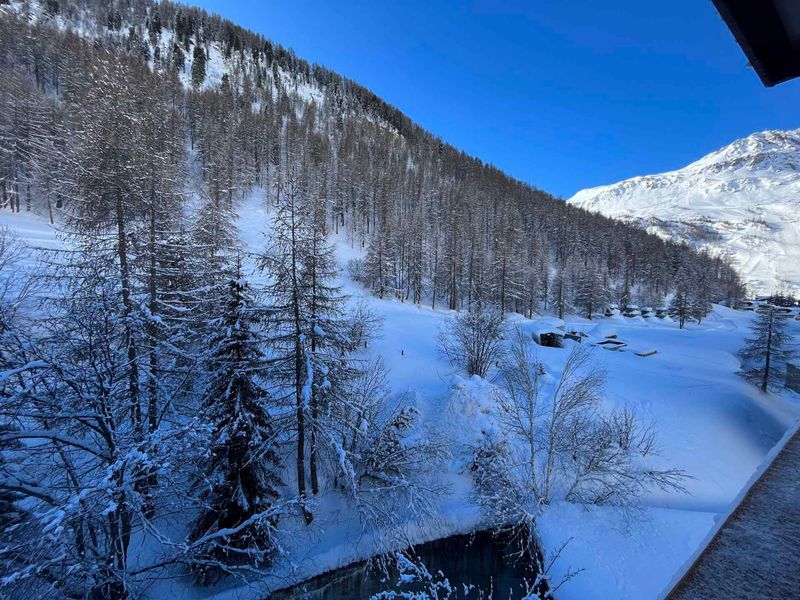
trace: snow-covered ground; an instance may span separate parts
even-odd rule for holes
[[[591,510],[561,503],[547,507],[539,525],[546,551],[552,552],[570,539],[555,567],[556,577],[570,568],[584,571],[558,591],[559,600],[596,598],[623,599],[656,598],[691,556],[773,446],[800,416],[800,404],[787,397],[763,393],[737,376],[737,354],[754,314],[717,306],[706,321],[683,330],[666,320],[615,317],[591,321],[575,317],[566,321],[598,337],[612,330],[633,349],[657,350],[657,354],[642,358],[631,351],[615,352],[596,349],[595,359],[609,372],[605,405],[635,407],[641,419],[656,421],[661,449],[658,465],[685,469],[693,478],[687,483],[688,494],[655,493],[644,499],[644,509],[627,521],[614,509],[598,507]],[[491,420],[491,403],[485,401],[492,382],[459,376],[436,352],[436,335],[451,312],[390,300],[378,300],[344,277],[341,283],[354,300],[363,298],[384,320],[382,337],[373,345],[372,352],[380,353],[389,368],[393,400],[414,403],[421,413],[421,426],[449,437],[454,453],[440,480],[450,484],[450,493],[441,499],[438,519],[421,527],[409,527],[405,535],[417,543],[478,527],[481,515],[470,499],[470,483],[456,446],[476,437]],[[263,598],[270,587],[277,587],[368,556],[376,545],[373,537],[362,530],[355,516],[332,495],[326,505],[315,507],[315,521],[308,527],[286,520],[281,523],[284,544],[304,551],[294,556],[293,564],[278,562],[274,579],[242,588],[222,587],[199,591],[180,579],[158,583],[150,592],[175,598],[204,596],[248,598]],[[259,193],[239,207],[242,242],[255,251],[263,246],[270,213]],[[25,213],[16,215],[3,211],[0,220],[32,245],[51,247],[57,243],[45,219]],[[557,376],[569,349],[538,348],[538,355],[551,375]],[[362,252],[343,237],[336,240],[341,262]],[[800,336],[800,320],[789,325]]]
[[[796,292],[800,289],[800,129],[787,131],[765,131],[740,139],[679,170],[653,175],[639,176],[617,183],[580,191],[567,201],[579,207],[638,224],[653,233],[669,238],[684,240],[715,253],[728,255],[755,293],[771,293],[783,289]]]

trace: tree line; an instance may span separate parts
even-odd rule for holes
[[[457,309],[479,300],[530,316],[543,308],[557,312],[578,311],[590,316],[607,302],[659,306],[678,290],[702,317],[712,301],[737,298],[742,286],[733,269],[720,258],[707,256],[596,214],[576,209],[463,153],[416,126],[361,87],[321,67],[304,62],[283,48],[203,11],[169,3],[60,2],[59,15],[81,14],[94,25],[91,35],[95,47],[150,66],[165,80],[210,194],[231,206],[255,186],[271,189],[275,174],[290,157],[298,155],[312,194],[325,198],[325,228],[368,250],[364,264],[352,266],[363,282],[380,296]],[[0,191],[5,206],[64,203],[34,171],[52,172],[43,162],[54,155],[32,150],[60,136],[58,94],[73,68],[63,46],[81,45],[69,36],[21,35],[27,26],[9,21],[5,55],[11,73],[24,71],[25,77],[6,93],[6,137],[13,142],[13,151],[3,157]],[[219,81],[206,80],[206,60],[225,60],[226,71]],[[119,14],[120,29],[108,25],[108,13]],[[54,107],[36,105],[55,101]]]

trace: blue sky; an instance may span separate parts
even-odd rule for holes
[[[759,130],[800,127],[800,80],[764,89],[709,0],[615,0],[611,2],[560,0],[344,0],[188,0],[295,50],[299,56],[325,65],[363,84],[444,140],[549,192],[566,197],[581,189],[637,175],[678,168],[737,138]]]

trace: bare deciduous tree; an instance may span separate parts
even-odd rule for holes
[[[649,489],[656,488],[679,491],[686,476],[680,469],[655,469],[648,461],[657,451],[654,426],[642,426],[631,409],[625,409],[604,413],[600,408],[606,373],[593,363],[591,347],[576,344],[567,357],[563,370],[554,384],[546,383],[544,366],[538,362],[524,335],[517,329],[511,340],[502,371],[503,389],[498,390],[499,420],[505,443],[493,443],[491,457],[483,447],[475,452],[476,461],[492,459],[493,465],[482,464],[481,471],[472,470],[479,498],[489,493],[505,498],[504,510],[490,515],[494,521],[512,521],[525,518],[528,513],[535,515],[539,507],[559,498],[583,504],[609,504],[628,509],[636,506],[638,498]],[[482,480],[478,475],[497,468],[504,472]],[[489,490],[487,480],[494,486],[505,485],[507,491]],[[508,499],[521,498],[516,506],[508,505]]]
[[[468,375],[486,376],[491,366],[501,354],[504,332],[504,317],[500,310],[493,306],[475,303],[465,311],[459,313],[450,319],[439,334],[438,340],[440,351],[453,365],[466,371]]]

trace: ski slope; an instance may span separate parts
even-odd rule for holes
[[[636,409],[641,419],[657,423],[661,451],[658,465],[685,469],[691,476],[687,494],[654,493],[644,499],[642,511],[627,519],[615,509],[600,506],[589,510],[559,502],[547,508],[538,523],[546,551],[551,554],[567,543],[552,571],[556,580],[570,569],[583,571],[559,590],[559,600],[656,598],[695,551],[783,433],[800,417],[799,399],[762,393],[736,375],[739,364],[736,353],[748,331],[753,314],[716,306],[706,322],[683,330],[667,321],[615,317],[592,322],[573,316],[566,321],[598,337],[612,328],[632,348],[657,349],[657,354],[644,358],[629,352],[595,351],[595,360],[609,372],[605,407],[626,406]],[[415,404],[422,416],[418,428],[447,438],[451,456],[441,472],[441,481],[451,484],[449,493],[441,498],[438,518],[421,526],[409,523],[405,536],[417,543],[479,527],[481,514],[472,501],[464,445],[480,436],[481,428],[492,426],[496,408],[491,399],[492,381],[460,376],[440,357],[436,349],[437,332],[451,313],[393,300],[378,300],[342,275],[341,283],[354,301],[364,300],[384,319],[382,335],[369,352],[381,354],[390,370],[391,402]],[[356,516],[335,495],[315,509],[316,520],[308,527],[287,519],[281,522],[282,543],[294,553],[292,561],[278,560],[273,578],[233,589],[230,582],[211,589],[196,589],[183,579],[161,580],[149,591],[155,597],[188,598],[263,598],[271,590],[370,555],[377,545],[376,534],[363,531]],[[239,231],[244,244],[254,252],[262,248],[269,228],[269,210],[261,194],[253,194],[239,209]],[[51,227],[39,216],[1,211],[0,223],[16,231],[20,239],[35,247],[53,247],[59,244]],[[550,375],[557,377],[569,349],[536,348]],[[335,240],[341,262],[362,252],[343,236]],[[791,321],[791,328],[800,336],[800,321]]]
[[[660,174],[636,177],[614,184],[580,191],[567,201],[578,207],[637,224],[662,237],[683,240],[714,253],[729,256],[753,292],[800,291],[800,129],[786,131],[768,131],[752,134],[706,156],[682,169]]]

